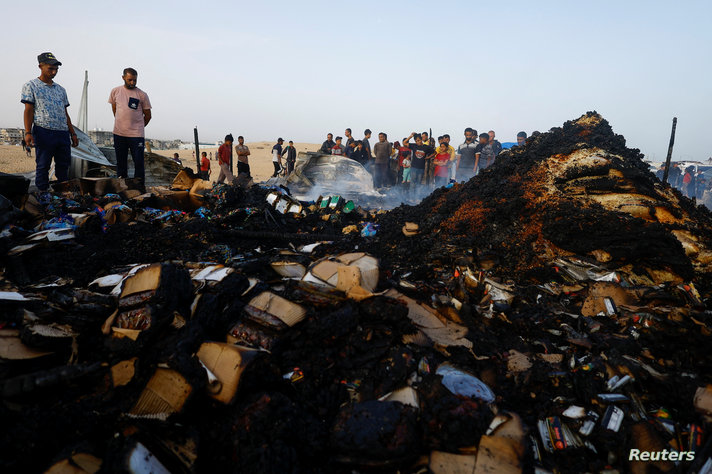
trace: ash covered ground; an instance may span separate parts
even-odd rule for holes
[[[42,244],[20,253],[12,252],[29,234],[26,223],[39,217],[20,213],[2,241],[3,289],[24,295],[29,301],[1,300],[3,336],[45,355],[25,358],[2,357],[0,462],[6,472],[37,472],[84,454],[105,472],[126,472],[139,443],[171,472],[439,472],[437,459],[482,470],[588,472],[647,469],[645,465],[627,461],[629,449],[696,451],[696,461],[657,463],[657,470],[686,472],[711,455],[703,390],[711,381],[710,246],[712,215],[651,175],[639,154],[598,115],[590,112],[499,156],[494,165],[469,182],[436,190],[417,206],[402,206],[383,214],[358,208],[350,213],[308,206],[305,215],[281,214],[266,203],[268,188],[215,187],[207,195],[201,212],[154,213],[155,199],[121,198],[127,222],[107,224],[106,215],[90,211],[117,198],[67,193],[41,207],[45,221],[72,211],[89,215],[70,240]],[[379,259],[378,285],[359,295],[280,276],[272,264],[285,263],[307,269],[322,259],[362,251]],[[219,402],[198,354],[205,343],[227,341],[262,350],[251,352],[233,399]],[[135,415],[151,381],[161,369],[180,376],[191,393],[165,417]],[[130,264],[158,264],[160,279],[140,303],[90,283],[101,276],[127,273]],[[303,308],[303,320],[288,327],[254,308],[254,298],[267,291]],[[139,310],[148,315],[134,339],[104,330],[110,316]],[[222,264],[232,272],[220,281],[199,281],[194,272],[210,264]],[[494,396],[458,390],[447,382],[442,368],[453,368],[462,388],[485,384]],[[135,369],[129,380],[119,384],[114,368],[129,361]],[[378,225],[376,236],[362,237],[358,231],[368,222]],[[541,433],[542,424],[570,434],[559,438]],[[406,222],[418,224],[414,236],[403,235]],[[387,398],[404,390],[417,401]],[[59,336],[36,330],[47,326],[65,331]],[[508,422],[488,433],[497,415]],[[311,251],[300,251],[300,245],[323,242]]]

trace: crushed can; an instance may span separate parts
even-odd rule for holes
[[[611,316],[616,314],[617,312],[617,308],[614,302],[611,297],[608,297],[604,298],[604,303],[606,308],[606,312],[608,316]]]
[[[335,210],[339,209],[343,206],[344,200],[341,196],[336,195],[331,197],[328,207],[333,210]]]
[[[579,433],[584,436],[589,436],[592,432],[599,418],[599,414],[592,410],[587,412],[587,418],[579,429]]]
[[[549,437],[552,445],[555,450],[562,450],[568,447],[566,436],[565,437],[563,424],[560,418],[555,416],[547,418],[547,426]]]
[[[597,397],[599,400],[605,403],[623,403],[631,401],[627,396],[620,394],[598,394]]]
[[[543,447],[547,452],[552,453],[554,452],[554,446],[551,439],[547,422],[547,420],[538,420],[537,425],[537,429],[542,442]]]
[[[605,412],[601,422],[601,426],[605,429],[615,432],[618,432],[621,426],[624,416],[624,411],[614,405],[610,405]]]

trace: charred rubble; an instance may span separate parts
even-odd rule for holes
[[[591,112],[501,154],[493,166],[468,182],[436,190],[417,206],[402,206],[388,212],[370,210],[332,195],[308,204],[292,198],[287,189],[205,184],[185,169],[170,189],[137,190],[122,180],[80,180],[62,185],[47,203],[21,191],[2,198],[0,301],[0,467],[6,472],[385,472],[697,472],[712,457],[712,354],[707,348],[712,327],[710,270],[712,214],[656,179],[602,116]],[[666,453],[664,459],[652,463],[629,457],[631,450]]]

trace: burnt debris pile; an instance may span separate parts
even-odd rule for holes
[[[670,187],[662,185],[649,171],[638,150],[626,148],[624,137],[614,134],[607,121],[593,111],[578,119],[531,138],[525,147],[516,147],[503,153],[492,167],[473,180],[449,190],[439,189],[416,207],[401,207],[390,213],[382,222],[396,240],[401,220],[410,220],[419,224],[423,235],[421,252],[439,256],[445,247],[469,248],[489,260],[495,256],[505,272],[522,275],[557,256],[580,255],[610,266],[632,265],[656,282],[693,278],[693,272],[710,273],[712,234],[712,219],[709,213]],[[409,254],[409,250],[393,249],[389,255]]]
[[[0,462],[3,472],[532,472],[648,472],[699,472],[712,458],[712,375],[710,286],[710,214],[654,178],[640,159],[599,115],[591,112],[501,155],[493,167],[466,183],[436,191],[417,206],[402,206],[387,213],[368,211],[338,196],[325,196],[314,202],[298,202],[284,188],[208,185],[184,169],[171,187],[139,190],[123,180],[79,180],[65,184],[49,197],[15,192],[0,199],[2,273],[0,277]]]

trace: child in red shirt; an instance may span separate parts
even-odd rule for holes
[[[211,169],[210,168],[210,162],[207,156],[207,152],[202,152],[200,172],[199,174],[200,174],[201,179],[206,180],[210,179],[209,178]]]
[[[337,136],[335,140],[335,145],[332,147],[331,152],[332,155],[345,155],[345,151],[341,144],[342,142],[342,137]]]
[[[404,178],[404,160],[408,158],[408,168],[410,171],[410,156],[411,152],[410,148],[402,146],[399,141],[395,141],[393,146],[394,150],[398,152],[398,183],[407,182]]]
[[[451,156],[446,142],[443,142],[437,150],[437,154],[434,159],[435,169],[434,173],[435,179],[435,186],[440,187],[446,185],[448,182],[449,174],[449,170],[448,166]]]

